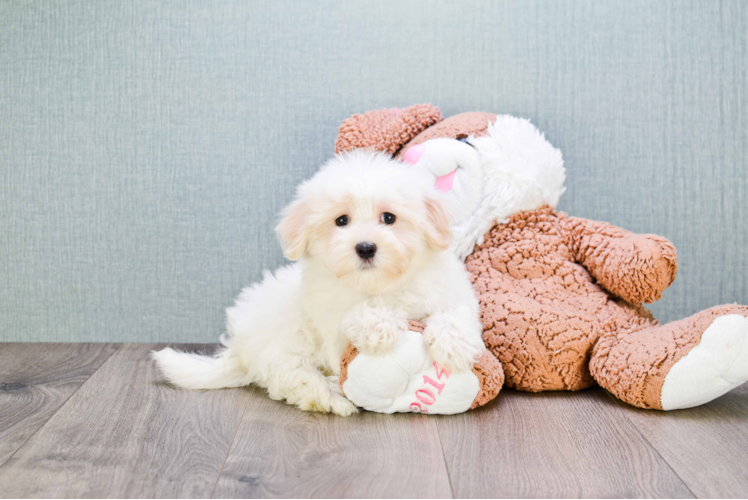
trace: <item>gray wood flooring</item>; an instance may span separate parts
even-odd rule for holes
[[[748,384],[701,408],[668,413],[639,410],[620,403],[598,388],[576,393],[529,394],[506,390],[488,407],[457,416],[389,415],[362,413],[347,418],[303,412],[268,398],[264,390],[253,388],[193,392],[175,389],[163,383],[147,354],[161,344],[0,344],[0,497],[395,497],[748,497]],[[214,347],[192,345],[178,347],[209,352]]]

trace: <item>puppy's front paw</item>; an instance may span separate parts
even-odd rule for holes
[[[485,348],[479,349],[463,341],[454,341],[450,339],[434,339],[428,348],[429,352],[436,363],[443,367],[453,371],[471,370]]]
[[[469,338],[465,338],[458,335],[454,332],[445,331],[442,329],[430,328],[428,325],[424,331],[424,335],[429,353],[437,364],[452,371],[472,370],[476,361],[481,355],[485,349],[483,342],[474,342]]]
[[[330,406],[330,411],[335,414],[341,416],[349,416],[358,412],[358,407],[345,397],[344,395],[340,394],[333,393],[331,397]]]
[[[371,354],[386,353],[394,346],[404,331],[408,330],[408,323],[403,312],[376,306],[372,306],[362,303],[351,310],[344,318],[341,326],[344,333],[349,340],[359,351]]]
[[[330,407],[331,412],[340,416],[348,416],[358,412],[358,407],[347,398],[344,396],[340,383],[339,375],[326,377],[331,392]]]
[[[335,392],[331,391],[323,396],[317,395],[309,395],[304,397],[299,401],[297,406],[302,410],[306,411],[327,413],[330,412],[342,416],[348,416],[358,412],[358,408],[344,396]]]
[[[330,412],[342,416],[348,416],[358,412],[358,407],[345,397],[340,386],[338,376],[330,376],[320,385],[317,386],[312,390],[306,387],[304,396],[297,402],[299,408],[305,411],[322,412]]]

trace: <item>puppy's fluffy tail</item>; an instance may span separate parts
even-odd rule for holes
[[[187,389],[214,389],[245,386],[251,382],[245,368],[235,356],[230,356],[226,349],[213,356],[207,356],[177,351],[170,348],[166,348],[160,351],[151,351],[151,356],[155,361],[160,370],[173,385]]]

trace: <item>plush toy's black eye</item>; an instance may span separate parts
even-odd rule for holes
[[[461,137],[457,139],[457,140],[466,144],[469,146],[474,147],[473,145],[468,142],[468,138],[466,137]]]
[[[335,220],[336,225],[339,227],[343,227],[349,224],[349,217],[346,215],[342,215]]]
[[[381,216],[381,221],[386,224],[389,225],[395,224],[394,223],[397,217],[393,214],[388,212],[384,212]]]

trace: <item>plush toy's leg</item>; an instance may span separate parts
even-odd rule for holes
[[[622,331],[603,336],[596,345],[590,363],[591,374],[599,384],[621,400],[638,407],[655,409],[670,410],[694,407],[711,401],[748,380],[748,306],[729,305],[714,307],[682,320],[659,326],[648,326],[636,331]]]
[[[501,363],[486,349],[471,369],[452,372],[438,365],[428,354],[421,331],[425,325],[411,322],[410,329],[403,332],[391,351],[384,354],[360,354],[351,344],[342,357],[340,381],[346,397],[359,406],[371,411],[386,413],[403,412],[413,412],[431,414],[455,414],[485,404],[496,397],[503,383],[504,377]]]

